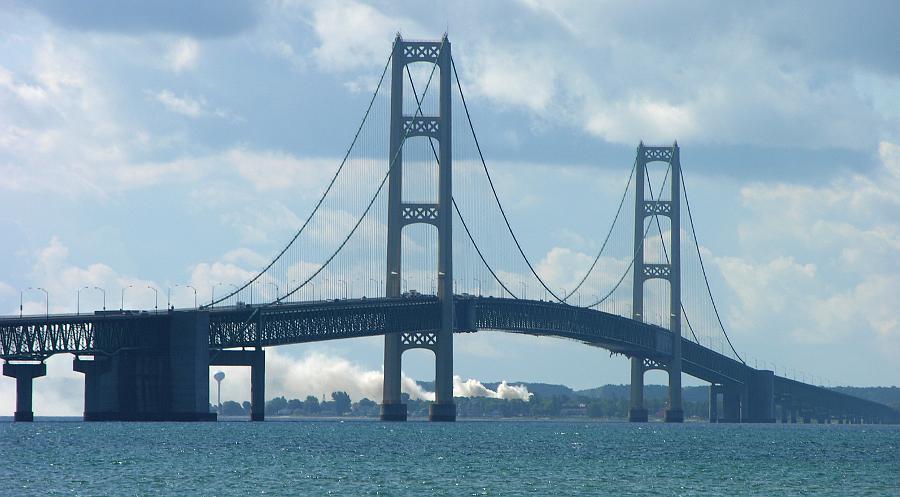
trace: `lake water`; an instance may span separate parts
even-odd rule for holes
[[[32,424],[0,423],[0,496],[60,495],[79,496],[195,495],[202,496],[276,495],[777,495],[900,496],[900,427],[845,425],[714,425],[690,423],[684,425],[531,421],[465,421],[449,424],[418,422],[391,424],[369,421],[326,421],[182,423],[96,423],[40,421]]]

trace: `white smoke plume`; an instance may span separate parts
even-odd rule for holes
[[[490,389],[486,387],[479,381],[475,379],[470,379],[463,381],[460,376],[454,376],[454,384],[453,389],[455,397],[485,397],[509,400],[518,400],[529,401],[533,394],[529,393],[527,389],[524,385],[509,385],[504,379],[498,386],[496,391]]]
[[[266,349],[266,399],[278,396],[302,399],[309,395],[330,400],[330,392],[345,391],[354,401],[364,398],[380,402],[382,396],[383,370],[368,370],[346,359],[321,353],[310,353],[300,358],[296,358],[280,353],[275,349]],[[460,376],[454,376],[454,397],[485,397],[503,399],[517,399],[528,401],[532,395],[524,385],[510,385],[503,381],[496,391],[489,389],[476,379],[463,380]],[[227,374],[223,386],[222,400],[241,400],[249,398],[249,368],[224,368]],[[401,390],[415,400],[434,400],[434,393],[424,389],[406,374],[402,374]],[[211,380],[210,391],[212,400],[215,396],[215,383]]]
[[[279,396],[302,399],[309,395],[329,400],[332,391],[346,391],[354,401],[366,398],[380,403],[382,396],[383,371],[369,370],[344,358],[318,353],[310,353],[300,358],[292,357],[270,347],[266,352],[266,400]],[[37,416],[80,416],[83,411],[83,375],[72,370],[72,356],[60,355],[48,359],[48,375],[34,381],[34,411]],[[474,378],[465,380],[456,375],[453,381],[454,397],[485,397],[510,400],[517,399],[527,401],[533,396],[524,385],[509,385],[505,380],[493,391]],[[211,378],[215,371],[221,369],[227,374],[222,384],[222,400],[234,400],[240,402],[250,399],[250,369],[246,367],[211,367],[210,372],[210,403],[216,403],[216,382]],[[11,416],[15,408],[15,380],[0,376],[0,416]],[[417,400],[434,400],[434,392],[425,390],[411,378],[402,374],[401,390]]]

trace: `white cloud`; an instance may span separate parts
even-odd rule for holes
[[[156,94],[156,99],[161,103],[169,110],[193,118],[198,118],[206,114],[205,103],[203,100],[196,100],[186,96],[181,98],[177,96],[169,90],[164,90]]]
[[[477,51],[464,68],[466,74],[473,82],[472,88],[480,95],[506,105],[523,106],[536,113],[544,113],[557,95],[557,81],[559,69],[547,55],[540,52],[534,53],[517,50],[506,50],[492,45],[488,45]]]
[[[199,52],[199,45],[196,40],[189,38],[180,38],[171,45],[167,58],[171,70],[177,73],[185,70],[195,68],[198,60]]]
[[[194,119],[205,117],[213,117],[238,121],[242,120],[227,110],[216,108],[217,109],[210,108],[204,97],[194,98],[186,95],[182,96],[178,96],[168,90],[162,90],[154,95],[154,98],[168,110]]]
[[[389,16],[366,4],[350,0],[320,2],[313,7],[312,24],[320,43],[312,52],[319,65],[324,68],[334,70],[347,70],[355,68],[381,65],[386,58],[395,34],[402,30],[407,36],[410,32],[417,34],[422,31],[418,24],[403,17]]]
[[[900,312],[892,299],[900,290],[900,266],[895,255],[900,248],[900,224],[891,213],[900,212],[900,177],[897,173],[900,160],[900,147],[884,141],[879,148],[881,167],[870,176],[844,175],[823,186],[758,184],[742,188],[741,201],[751,214],[738,226],[743,249],[754,253],[755,257],[716,257],[715,261],[738,300],[730,307],[729,320],[740,330],[778,329],[787,332],[796,342],[826,344],[877,342],[882,353],[893,354],[900,350]],[[787,250],[804,256],[805,263],[779,253]]]

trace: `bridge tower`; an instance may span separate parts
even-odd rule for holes
[[[413,348],[425,348],[434,351],[436,364],[435,385],[435,402],[430,406],[429,418],[433,421],[456,421],[456,407],[453,401],[453,315],[452,221],[451,64],[451,47],[446,35],[439,41],[405,41],[397,34],[392,52],[390,146],[389,159],[392,165],[389,175],[386,297],[401,297],[402,230],[405,226],[417,223],[431,224],[438,229],[438,257],[437,296],[440,302],[440,328],[426,333],[397,333],[385,335],[383,400],[381,408],[381,420],[402,421],[407,419],[407,406],[401,402],[401,358],[404,351]],[[438,142],[438,203],[407,203],[402,197],[403,162],[402,151],[404,140],[418,136],[423,136]],[[416,62],[437,64],[439,87],[439,116],[403,115],[404,71],[407,65]]]
[[[651,279],[663,279],[669,281],[670,305],[669,327],[673,338],[671,356],[667,366],[669,377],[669,405],[665,415],[666,422],[683,422],[681,378],[682,370],[681,323],[680,191],[681,175],[679,148],[676,141],[672,146],[645,146],[642,141],[637,148],[635,182],[636,188],[634,242],[635,252],[633,268],[633,319],[644,322],[644,283]],[[671,231],[670,242],[666,248],[668,252],[668,263],[645,263],[645,221],[647,217],[664,216],[669,218]],[[631,405],[629,413],[630,422],[647,422],[647,413],[643,401],[643,378],[647,367],[643,358],[635,356],[631,358]],[[668,184],[669,196],[667,200],[660,193],[659,200],[647,200],[645,195],[646,165],[652,162],[666,162],[671,166]]]

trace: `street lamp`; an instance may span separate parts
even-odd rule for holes
[[[106,308],[106,292],[104,288],[96,286],[92,288],[102,292],[103,300],[103,309],[105,312]]]
[[[88,286],[86,286],[79,288],[76,292],[76,315],[80,315],[80,292],[85,289],[89,289],[92,287]]]
[[[368,281],[374,283],[375,287],[375,290],[373,295],[376,295],[377,297],[378,291],[378,280],[377,280],[373,278],[368,278]]]
[[[339,279],[336,281],[343,284],[344,292],[344,299],[348,299],[348,288],[349,288],[346,280],[342,279]]]
[[[198,306],[197,305],[197,291],[195,287],[190,285],[186,285],[176,284],[175,286],[176,288],[180,286],[181,287],[189,288],[194,291],[193,292],[194,294],[194,298],[195,310]]]
[[[133,288],[134,284],[122,288],[121,291],[121,296],[120,311],[124,311],[124,301],[125,293],[128,288]]]
[[[155,304],[154,308],[155,312],[158,312],[158,291],[155,287],[148,285],[147,288],[153,290],[155,295]]]
[[[278,298],[280,294],[280,289],[277,283],[271,282],[265,282],[265,284],[269,285],[274,286],[275,290],[275,300],[278,300]]]
[[[219,286],[229,285],[235,288],[235,294],[239,289],[236,284],[230,283],[217,282],[217,283],[212,286],[211,293],[211,302],[210,306],[215,300],[215,288]],[[251,292],[251,298],[252,296],[252,290]]]
[[[474,278],[474,280],[477,284],[477,291],[479,298],[482,294],[482,283],[481,279],[477,278]]]
[[[49,319],[49,295],[48,291],[43,288],[39,287],[28,287],[25,289],[20,291],[20,317],[22,317],[23,307],[23,295],[25,291],[32,290],[36,290],[41,291],[45,294],[46,306],[46,314]]]
[[[527,283],[523,281],[520,281],[520,284],[522,288],[522,297],[523,299],[527,299]]]

